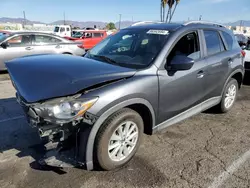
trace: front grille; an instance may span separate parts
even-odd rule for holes
[[[248,62],[246,61],[244,65],[244,67],[246,70],[250,70],[250,62]]]

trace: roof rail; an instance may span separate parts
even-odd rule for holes
[[[140,21],[142,22],[138,22],[131,25],[131,26],[135,26],[142,25],[151,24],[162,23],[164,22],[150,21]]]
[[[198,24],[204,24],[216,26],[221,27],[227,27],[219,23],[206,21],[190,21],[183,24],[183,25]]]

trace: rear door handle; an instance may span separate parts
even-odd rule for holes
[[[24,49],[28,50],[32,50],[34,48],[30,47],[27,47]]]
[[[203,78],[205,74],[204,75],[204,70],[203,72],[202,70],[197,73],[197,78],[201,79],[202,78]]]

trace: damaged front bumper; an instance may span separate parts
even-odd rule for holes
[[[87,112],[84,115],[81,119],[73,120],[69,122],[65,123],[61,123],[49,122],[44,119],[38,115],[32,106],[26,103],[17,95],[17,99],[19,103],[22,107],[25,113],[27,121],[31,127],[38,129],[38,133],[44,144],[45,153],[43,157],[38,161],[42,165],[47,165],[57,167],[81,167],[85,166],[85,148],[81,146],[83,145],[82,141],[87,139],[81,137],[88,137],[88,131],[96,121],[97,117]]]

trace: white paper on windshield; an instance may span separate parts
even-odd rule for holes
[[[163,35],[168,35],[169,33],[169,31],[167,30],[150,30],[146,33],[149,34]]]

